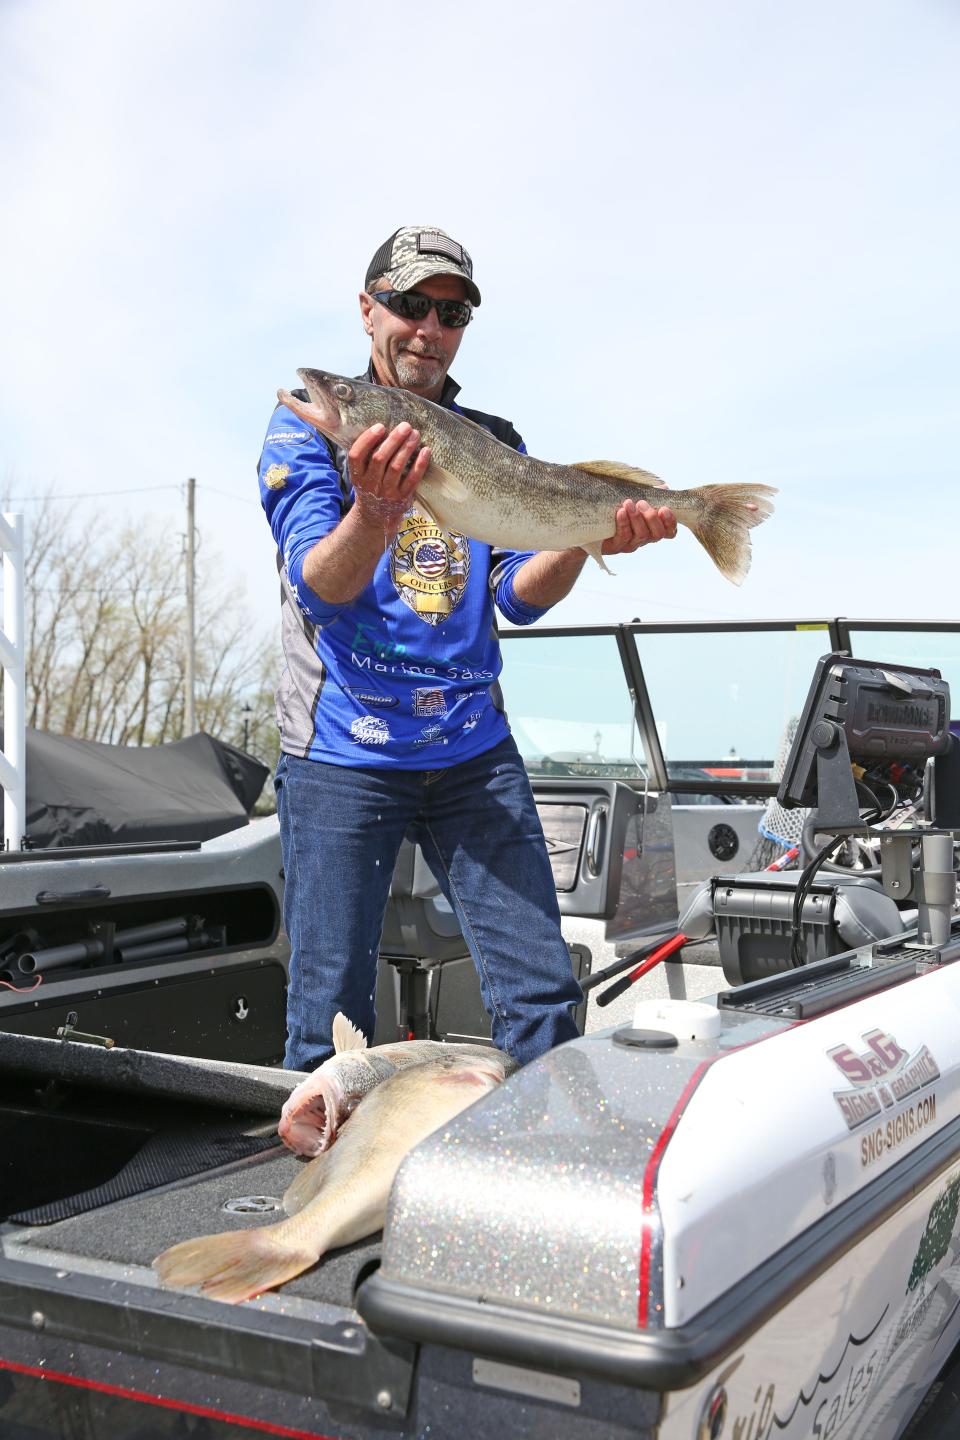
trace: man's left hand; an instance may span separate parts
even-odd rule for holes
[[[656,508],[641,500],[636,501],[628,500],[616,510],[616,533],[601,544],[601,552],[606,555],[629,553],[645,545],[667,539],[675,538],[677,531],[677,521],[672,511],[667,507]]]

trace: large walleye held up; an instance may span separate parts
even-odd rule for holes
[[[276,1224],[199,1237],[179,1243],[159,1255],[152,1263],[163,1285],[181,1288],[199,1287],[205,1296],[236,1303],[286,1282],[314,1264],[327,1251],[375,1233],[384,1223],[390,1189],[400,1164],[411,1148],[498,1085],[513,1066],[508,1057],[495,1049],[483,1048],[483,1053],[457,1053],[460,1047],[446,1047],[449,1052],[393,1073],[367,1094],[330,1149],[307,1164],[282,1199],[289,1218]],[[462,1047],[472,1052],[482,1047]]]
[[[558,550],[579,545],[604,568],[601,543],[615,533],[615,509],[626,500],[644,500],[656,507],[669,506],[679,522],[691,530],[729,580],[740,585],[751,564],[749,530],[772,514],[774,488],[761,484],[714,484],[673,492],[649,472],[610,461],[589,461],[571,465],[553,464],[517,453],[474,422],[405,390],[303,368],[298,371],[311,400],[308,404],[281,388],[277,398],[301,419],[345,449],[362,431],[379,422],[389,430],[404,420],[420,433],[421,443],[431,449],[431,465],[417,489],[413,503],[443,528],[490,544],[521,550]]]

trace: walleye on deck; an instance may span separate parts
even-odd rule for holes
[[[407,1152],[501,1082],[517,1066],[506,1054],[485,1045],[406,1042],[367,1049],[364,1037],[339,1013],[332,1028],[337,1053],[289,1095],[278,1131],[290,1149],[315,1155],[282,1197],[288,1219],[268,1226],[198,1237],[176,1244],[152,1262],[163,1285],[179,1288],[199,1287],[203,1294],[235,1304],[284,1283],[316,1263],[324,1253],[374,1233],[383,1226],[391,1184]],[[337,1126],[349,1118],[340,1135]]]

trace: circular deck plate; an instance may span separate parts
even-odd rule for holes
[[[663,1030],[643,1029],[625,1027],[613,1033],[613,1044],[629,1048],[658,1049],[675,1048],[679,1041],[675,1035]]]

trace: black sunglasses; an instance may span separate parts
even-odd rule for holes
[[[419,321],[425,319],[431,309],[435,307],[440,324],[447,328],[463,328],[469,323],[472,316],[472,306],[466,301],[447,299],[436,299],[418,291],[381,290],[372,293],[372,298],[403,319]]]

